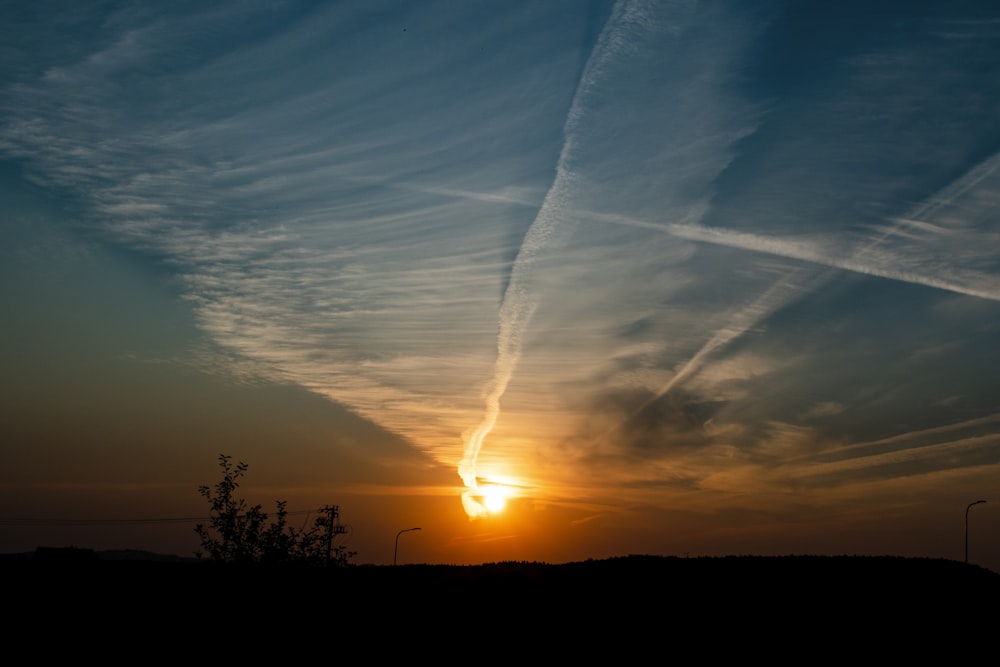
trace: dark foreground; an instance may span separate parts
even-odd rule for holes
[[[952,662],[988,649],[992,656],[1000,626],[1000,573],[950,560],[883,557],[763,557],[687,558],[633,556],[565,564],[501,563],[476,566],[405,565],[316,568],[234,568],[203,563],[3,561],[9,636],[18,637],[16,628],[47,628],[57,645],[71,637],[128,637],[168,652],[202,646],[193,663],[222,658],[274,656],[273,651],[289,651],[283,661],[307,659],[296,652],[304,646],[338,652],[347,646],[372,658],[415,650],[414,658],[431,649],[435,662],[465,664],[454,652],[477,651],[469,660],[534,655],[585,659],[615,651],[614,664],[631,664],[655,650],[658,662],[680,661],[678,650],[697,653],[698,662],[725,658],[811,664],[852,656],[867,661],[940,658]]]

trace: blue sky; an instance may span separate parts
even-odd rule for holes
[[[991,2],[861,3],[619,2],[349,2],[117,3],[5,3],[0,68],[0,187],[4,193],[3,256],[5,464],[0,482],[11,517],[59,517],[66,506],[104,518],[127,506],[141,516],[190,516],[220,451],[247,460],[263,494],[354,505],[361,559],[385,560],[383,536],[409,520],[429,525],[411,541],[426,561],[572,559],[631,553],[857,552],[960,557],[966,503],[991,498],[1000,474],[1000,225],[1000,13]],[[1000,498],[978,508],[980,561],[1000,569]],[[507,512],[475,518],[491,485],[509,494]]]

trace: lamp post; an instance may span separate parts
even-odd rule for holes
[[[399,536],[403,533],[413,531],[418,531],[422,529],[418,527],[414,527],[416,528],[411,528],[402,530],[397,533],[395,539],[394,556],[393,565],[395,566],[397,562],[398,544]]]
[[[977,500],[967,506],[965,514],[965,563],[968,563],[968,521],[969,511],[972,506],[987,502],[984,500]]]

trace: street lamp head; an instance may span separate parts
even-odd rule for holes
[[[969,513],[972,506],[979,504],[986,503],[985,500],[980,499],[969,504],[966,509],[965,514],[965,562],[968,563],[968,537]]]
[[[394,552],[393,565],[396,565],[397,560],[398,546],[399,537],[405,532],[418,531],[422,529],[419,527],[414,527],[412,528],[404,529],[397,532],[395,540]]]

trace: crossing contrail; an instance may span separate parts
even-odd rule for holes
[[[826,272],[810,274],[806,269],[795,270],[778,280],[755,301],[735,314],[727,325],[719,330],[651,397],[630,413],[625,422],[634,418],[700,369],[704,362],[712,353],[736,339],[778,310],[798,299],[832,276],[831,270],[839,269],[927,286],[985,299],[1000,300],[1000,286],[994,276],[955,269],[947,276],[922,273],[905,265],[890,251],[876,254],[877,249],[907,224],[925,224],[942,209],[951,205],[968,194],[1000,168],[1000,152],[979,163],[962,176],[924,201],[872,240],[838,256],[823,246],[691,224],[665,224],[630,221],[616,215],[617,222],[655,229],[686,239],[735,247],[802,260],[830,268]],[[813,287],[804,287],[808,280]]]

